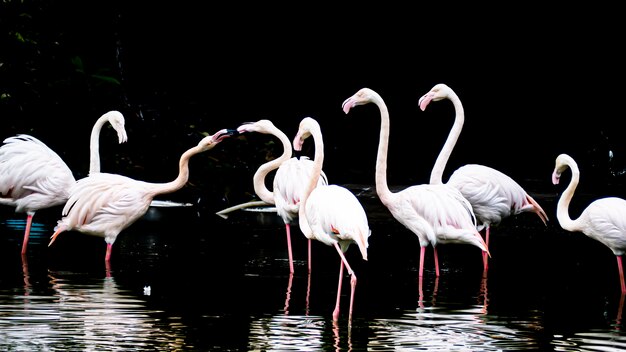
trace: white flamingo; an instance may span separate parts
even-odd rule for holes
[[[507,175],[493,168],[478,164],[467,164],[455,170],[446,183],[458,189],[471,204],[475,214],[479,231],[485,230],[485,242],[489,247],[490,227],[499,225],[504,218],[527,212],[536,213],[544,224],[547,224],[548,218],[541,206],[517,182]],[[442,178],[445,167],[462,130],[465,118],[463,106],[457,94],[448,86],[444,84],[437,84],[427,93],[420,97],[419,102],[420,107],[423,112],[430,102],[448,99],[452,102],[455,109],[455,120],[453,126],[432,170],[430,180],[430,184],[442,184]],[[487,256],[483,254],[484,265],[487,269]]]
[[[626,250],[626,200],[616,197],[606,197],[595,200],[586,207],[577,219],[571,219],[569,212],[569,206],[580,179],[580,172],[576,162],[572,157],[566,154],[560,154],[555,161],[555,166],[552,176],[552,181],[555,185],[559,184],[562,174],[569,168],[572,174],[570,182],[559,199],[557,205],[557,219],[562,229],[572,232],[581,232],[591,238],[600,242],[609,248],[617,258],[617,262],[622,295],[626,293],[622,261],[622,256]]]
[[[357,278],[344,255],[350,245],[354,243],[358,246],[363,259],[367,260],[368,239],[371,234],[365,210],[354,194],[345,188],[337,185],[319,185],[319,180],[321,173],[324,157],[324,146],[320,126],[314,118],[306,117],[300,123],[298,132],[293,141],[293,146],[296,151],[300,151],[305,139],[312,136],[315,144],[314,167],[309,177],[307,187],[300,198],[299,215],[299,227],[309,240],[315,239],[329,246],[334,246],[341,259],[340,264],[336,304],[333,313],[333,320],[337,321],[339,313],[344,264],[351,278],[351,289],[349,315],[349,321],[352,320],[354,297],[357,282]]]
[[[273,135],[281,141],[284,150],[280,157],[265,163],[258,168],[253,177],[253,183],[255,192],[260,199],[266,203],[275,205],[277,213],[285,223],[289,261],[290,273],[294,272],[293,258],[291,240],[291,224],[298,215],[300,201],[308,183],[313,167],[313,161],[305,156],[297,157],[292,157],[292,149],[291,142],[288,137],[269,120],[263,119],[256,122],[243,124],[237,129],[239,133],[254,132]],[[272,170],[276,170],[273,182],[273,191],[268,190],[265,181],[267,176]],[[327,185],[328,183],[326,175],[322,171],[317,185]],[[308,270],[311,271],[311,239],[308,243]]]
[[[18,213],[26,212],[27,218],[21,252],[23,256],[26,252],[33,217],[38,210],[64,204],[69,196],[69,188],[75,184],[76,180],[71,170],[59,155],[38,139],[29,135],[21,134],[5,139],[0,149],[0,204],[13,206]],[[100,172],[99,141],[100,131],[105,123],[109,122],[117,132],[119,143],[127,142],[127,135],[125,129],[125,121],[123,115],[117,111],[109,111],[101,116],[94,125],[92,129],[90,143],[90,174]]]
[[[387,184],[387,160],[390,126],[390,122],[388,108],[380,95],[369,88],[363,88],[343,102],[342,107],[346,114],[353,107],[370,103],[376,104],[380,110],[381,124],[375,176],[376,190],[381,201],[389,210],[395,219],[418,236],[420,247],[420,254],[419,277],[423,276],[425,249],[429,244],[433,246],[436,273],[439,277],[439,269],[437,247],[438,243],[460,243],[474,245],[489,254],[486,244],[476,229],[476,220],[469,203],[455,187],[441,184],[437,185],[424,184],[412,186],[398,192],[391,192]]]

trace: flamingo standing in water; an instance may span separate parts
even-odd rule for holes
[[[71,170],[59,155],[38,139],[29,135],[21,134],[5,139],[0,151],[0,204],[14,206],[16,212],[25,212],[27,217],[21,252],[22,256],[26,253],[33,217],[38,210],[64,204],[68,200],[70,187],[75,184],[76,180]],[[127,135],[125,129],[125,121],[123,115],[117,111],[109,111],[101,116],[94,125],[92,129],[90,143],[90,174],[100,172],[99,137],[102,128],[106,122],[110,123],[117,132],[119,143],[127,142]]]
[[[505,218],[525,212],[532,212],[537,214],[543,223],[547,225],[548,217],[540,205],[519,184],[506,174],[487,166],[476,164],[467,164],[457,169],[450,177],[447,184],[458,189],[471,204],[476,217],[479,231],[485,230],[485,243],[489,246],[490,228],[499,224]],[[431,101],[440,101],[446,99],[452,101],[456,114],[453,126],[444,145],[437,158],[430,177],[430,184],[442,184],[442,176],[448,160],[461,132],[464,122],[464,109],[458,96],[450,87],[444,84],[437,84],[419,99],[419,106],[423,112]],[[484,268],[487,269],[488,261],[487,255],[483,253]]]
[[[329,246],[334,246],[341,259],[340,264],[336,304],[333,313],[333,320],[337,321],[339,316],[340,298],[345,265],[351,278],[351,289],[349,315],[349,321],[352,320],[354,297],[357,281],[356,275],[350,266],[344,254],[350,245],[354,243],[358,246],[363,259],[367,260],[368,239],[371,233],[365,211],[358,199],[346,188],[336,185],[319,185],[319,180],[321,173],[324,157],[324,147],[321,129],[318,122],[314,118],[306,117],[300,123],[298,132],[293,141],[293,146],[296,151],[300,151],[305,140],[312,136],[315,144],[314,165],[308,180],[307,186],[301,196],[298,216],[300,229],[309,240],[315,239]]]
[[[591,238],[600,242],[609,248],[617,258],[617,262],[622,295],[622,301],[626,290],[621,256],[626,252],[626,200],[616,197],[606,197],[595,200],[586,207],[577,219],[571,219],[569,212],[569,206],[580,179],[580,172],[576,162],[572,157],[566,154],[560,154],[555,161],[555,167],[552,174],[552,181],[554,185],[559,184],[562,174],[569,168],[572,174],[570,182],[559,199],[557,205],[557,219],[562,229],[572,232],[581,232]]]
[[[136,180],[122,175],[106,173],[95,173],[76,182],[69,190],[69,197],[62,211],[63,218],[59,220],[51,239],[49,246],[54,242],[59,234],[65,231],[74,230],[91,235],[103,237],[107,246],[105,258],[105,264],[109,264],[113,245],[120,232],[128,227],[145,214],[155,196],[175,192],[185,185],[189,177],[189,159],[194,155],[211,149],[224,139],[237,132],[225,129],[202,139],[199,143],[182,154],[179,163],[179,174],[175,180],[165,183],[152,183]]]
[[[420,248],[419,278],[423,276],[425,249],[429,244],[433,246],[436,272],[436,276],[440,276],[439,269],[437,247],[438,243],[460,243],[474,245],[489,254],[488,248],[476,228],[476,220],[470,204],[456,188],[442,184],[427,184],[415,185],[398,192],[391,192],[387,184],[387,160],[390,126],[389,112],[385,103],[379,94],[368,88],[363,88],[343,102],[342,107],[346,115],[353,107],[370,103],[376,104],[380,110],[381,124],[375,176],[376,190],[381,201],[389,210],[395,219],[418,236]]]
[[[258,168],[253,177],[253,183],[255,192],[260,199],[266,203],[275,205],[278,214],[285,224],[290,272],[294,272],[293,258],[291,240],[291,229],[290,225],[298,215],[300,201],[308,183],[313,167],[313,161],[304,156],[299,157],[292,157],[292,148],[290,139],[269,120],[264,119],[256,122],[243,124],[237,129],[239,133],[254,132],[273,135],[279,139],[283,146],[283,154],[278,158],[265,163]],[[277,170],[273,182],[273,191],[268,190],[265,183],[265,179],[272,170]],[[318,185],[328,185],[327,176],[322,171],[318,181]],[[308,269],[311,273],[311,239],[308,243]]]

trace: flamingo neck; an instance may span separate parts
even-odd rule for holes
[[[445,143],[437,158],[432,170],[430,178],[430,184],[441,184],[443,183],[442,179],[445,168],[454,147],[460,135],[464,122],[464,110],[461,101],[455,93],[451,92],[447,98],[452,101],[455,111],[455,118],[453,126],[450,131]]]
[[[274,193],[267,188],[265,181],[267,175],[272,171],[278,168],[284,162],[292,157],[292,151],[291,142],[287,136],[283,132],[278,129],[276,129],[269,133],[279,138],[283,146],[283,153],[280,157],[263,164],[258,168],[253,177],[253,183],[255,192],[260,199],[270,204],[275,204],[274,197]]]
[[[372,100],[378,107],[380,111],[381,123],[378,149],[377,154],[375,174],[375,180],[377,193],[383,204],[387,204],[393,195],[388,186],[387,179],[387,162],[390,127],[390,122],[388,109],[384,101],[379,95],[376,95]]]
[[[306,216],[306,205],[309,196],[317,186],[322,170],[324,158],[324,145],[321,133],[317,130],[312,130],[311,135],[314,141],[314,146],[315,150],[312,170],[311,171],[311,177],[307,186],[301,198],[298,211],[299,225],[302,232],[309,239],[311,239],[313,234]]]
[[[567,187],[563,192],[557,203],[557,210],[556,212],[557,218],[562,228],[569,231],[577,231],[576,220],[572,220],[569,214],[569,206],[572,198],[579,182],[580,174],[578,168],[572,165],[569,166],[572,172],[571,179]]]
[[[104,124],[108,121],[108,117],[105,115],[99,118],[94,125],[92,129],[90,140],[90,163],[89,174],[96,173],[100,173],[100,167],[99,144],[99,138],[101,130]]]
[[[194,146],[183,153],[180,159],[179,164],[179,173],[175,180],[165,183],[158,183],[152,184],[153,193],[154,195],[161,194],[171,193],[176,191],[182,188],[187,182],[189,178],[189,161],[192,156],[197,154],[206,150],[206,149],[199,146]]]

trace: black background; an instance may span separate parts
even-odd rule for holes
[[[2,3],[2,22],[5,34],[1,70],[3,137],[25,132],[37,136],[60,154],[80,178],[88,169],[88,135],[95,120],[107,110],[119,110],[125,115],[129,142],[118,146],[109,128],[101,136],[102,171],[117,172],[153,183],[174,180],[180,154],[198,142],[204,133],[213,133],[222,128],[235,128],[243,122],[269,118],[290,137],[295,135],[299,121],[307,115],[319,120],[325,139],[325,170],[331,183],[373,184],[380,118],[374,105],[355,108],[346,117],[340,103],[364,86],[376,90],[385,100],[392,116],[388,169],[390,185],[408,185],[428,182],[429,172],[454,120],[454,108],[449,101],[432,103],[424,113],[418,108],[418,98],[439,82],[454,88],[464,105],[466,117],[464,128],[443,177],[465,163],[483,163],[505,172],[523,185],[531,180],[553,190],[550,179],[556,155],[567,152],[577,160],[582,173],[581,188],[593,189],[603,194],[620,194],[625,161],[621,122],[624,88],[623,23],[612,18],[618,12],[610,7],[554,8],[512,4],[508,7],[456,7],[449,3],[393,5],[351,3],[329,6],[311,2],[296,5],[187,2],[162,3],[102,1],[88,2],[39,1]],[[192,159],[189,185],[171,197],[233,203],[254,197],[251,176],[261,163],[281,152],[272,137],[251,135],[225,141],[213,150]],[[115,78],[120,84],[108,83],[102,76]],[[80,57],[82,70],[71,60]]]

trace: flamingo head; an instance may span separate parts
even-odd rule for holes
[[[424,112],[426,108],[431,101],[438,101],[449,98],[450,96],[454,94],[452,90],[446,85],[441,83],[436,85],[427,93],[420,97],[419,102],[420,109]]]
[[[372,90],[368,88],[362,88],[356,93],[352,96],[348,98],[342,103],[342,107],[343,111],[347,114],[350,110],[352,108],[356,106],[363,105],[373,102],[375,99],[380,98],[378,94]]]
[[[226,138],[240,134],[237,130],[231,129],[222,129],[214,134],[205,137],[198,143],[198,147],[199,147],[204,151],[210,150]]]
[[[552,183],[555,185],[559,184],[560,178],[562,174],[567,168],[571,168],[573,173],[577,174],[578,170],[577,163],[569,155],[565,154],[560,154],[555,161],[555,166],[554,170],[552,174]]]
[[[295,151],[301,151],[304,141],[312,135],[311,131],[320,130],[320,126],[316,120],[310,117],[305,117],[300,123],[298,132],[294,138],[293,143],[293,147]]]
[[[123,114],[118,111],[113,110],[108,112],[103,115],[109,122],[116,131],[118,135],[118,139],[120,144],[127,141],[127,134],[125,128],[125,120]]]
[[[271,121],[266,119],[262,119],[255,122],[247,122],[243,124],[237,128],[238,133],[254,132],[265,133],[271,133],[271,131],[276,130],[275,126]]]

